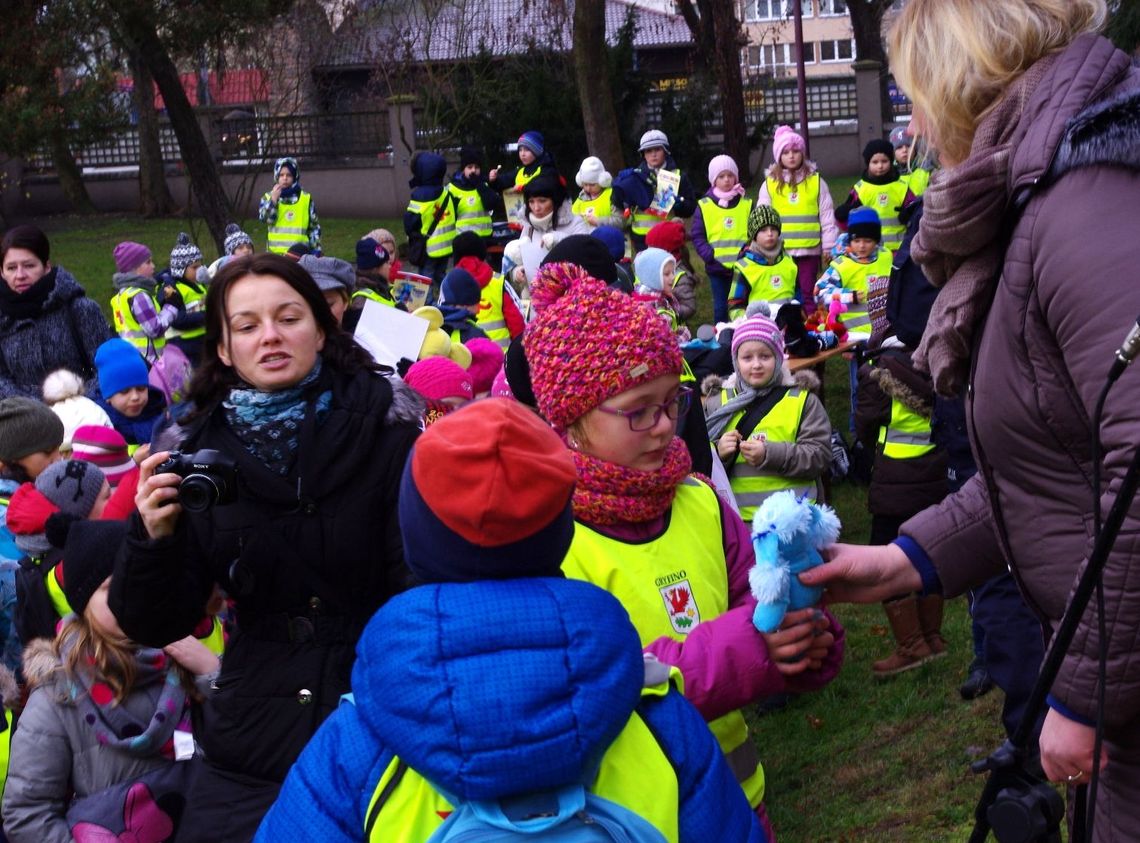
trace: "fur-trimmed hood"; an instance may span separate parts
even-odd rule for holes
[[[909,355],[891,355],[883,354],[870,372],[870,376],[888,396],[899,401],[910,410],[925,418],[931,418],[934,398],[933,384],[928,375],[919,372],[913,367]]]
[[[61,669],[61,664],[55,652],[52,641],[47,638],[35,638],[25,646],[23,657],[23,672],[30,690],[47,683],[57,671]],[[8,697],[6,693],[3,698],[6,706],[8,702]]]
[[[1140,171],[1140,91],[1127,91],[1122,94],[1091,106],[1070,120],[1048,175],[1049,181],[1054,181],[1062,175],[1074,169],[1104,165],[1125,167]]]

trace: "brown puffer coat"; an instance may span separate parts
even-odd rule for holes
[[[994,300],[977,347],[968,410],[975,453],[981,471],[957,495],[907,521],[901,532],[915,540],[933,560],[947,595],[955,595],[1011,565],[1030,606],[1056,624],[1092,548],[1091,417],[1115,351],[1140,311],[1140,287],[1135,258],[1138,231],[1135,212],[1140,196],[1140,72],[1104,38],[1084,35],[1066,49],[1029,99],[1011,149],[1009,195],[1051,172],[1064,174],[1030,200],[1014,230]],[[1105,719],[1111,764],[1098,810],[1112,806],[1111,822],[1098,822],[1098,839],[1112,839],[1109,828],[1140,827],[1140,497],[1130,509],[1105,572],[1108,674]],[[1099,493],[1103,512],[1107,514],[1140,439],[1140,371],[1126,371],[1109,395],[1100,429],[1104,458]],[[1098,642],[1094,607],[1090,607],[1053,687],[1054,697],[1079,717],[1095,718]]]

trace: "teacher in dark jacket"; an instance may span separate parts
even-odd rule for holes
[[[397,492],[405,459],[419,430],[419,404],[406,389],[377,373],[371,359],[336,323],[315,282],[299,265],[278,255],[259,255],[231,260],[211,283],[207,298],[203,361],[191,385],[192,414],[184,424],[183,453],[213,448],[237,465],[236,500],[192,512],[181,504],[179,473],[154,473],[167,454],[158,452],[143,462],[135,521],[115,571],[110,604],[127,636],[158,646],[187,635],[201,618],[213,585],[217,582],[234,601],[237,626],[196,736],[206,756],[190,794],[180,841],[249,841],[301,748],[348,690],[354,645],[371,614],[408,583],[396,517]]]
[[[1091,418],[1116,349],[1140,311],[1140,287],[1133,273],[1136,221],[1128,214],[1140,193],[1140,68],[1096,32],[1107,17],[1105,0],[910,0],[892,30],[891,67],[915,106],[912,127],[938,150],[945,168],[932,178],[912,256],[940,290],[915,360],[927,364],[939,394],[951,395],[968,385],[966,416],[979,471],[958,493],[903,523],[898,541],[880,548],[839,547],[830,563],[801,578],[828,586],[832,600],[870,600],[918,589],[954,596],[1010,567],[1030,608],[1055,629],[1093,546],[1093,495],[1107,514],[1140,441],[1140,371],[1126,371],[1109,394],[1099,428],[1102,445],[1099,487],[1092,488]],[[1104,728],[1104,756],[1095,812],[1095,842],[1136,840],[1140,811],[1140,502],[1138,497],[1129,509],[1103,574],[1106,636],[1099,635],[1095,600],[1087,609],[1054,683],[1039,741],[1041,763],[1050,780],[1082,785],[1091,779],[1097,719]],[[1098,654],[1107,655],[1104,707],[1098,707]]]
[[[42,384],[49,373],[64,367],[89,379],[94,375],[94,355],[97,348],[113,334],[97,303],[87,297],[82,287],[66,269],[51,264],[49,238],[36,226],[24,225],[9,229],[0,242],[0,272],[4,281],[0,285],[0,399],[19,396],[42,400]]]

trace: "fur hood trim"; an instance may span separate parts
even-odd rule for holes
[[[1057,152],[1056,159],[1048,177],[1048,181],[1054,181],[1073,169],[1098,166],[1121,166],[1140,170],[1140,92],[1132,90],[1123,94],[1092,105],[1070,120]]]
[[[814,394],[818,397],[823,398],[820,394],[822,385],[818,374],[810,368],[805,368],[791,374],[794,384],[801,389],[808,391]]]
[[[700,392],[701,396],[706,397],[716,395],[724,386],[726,378],[714,373],[706,376],[700,383]]]
[[[909,385],[885,369],[877,367],[871,370],[870,376],[888,396],[899,401],[910,410],[925,418],[931,418],[933,406],[930,396],[922,396]]]
[[[7,666],[0,664],[0,700],[5,708],[12,710],[16,709],[21,704],[21,693],[15,675]]]
[[[390,377],[389,382],[392,388],[392,400],[385,417],[385,422],[389,425],[402,423],[421,425],[426,407],[423,400],[419,394],[405,384],[403,380],[397,377]]]
[[[23,671],[29,688],[34,688],[46,684],[61,667],[61,663],[55,653],[52,641],[46,638],[35,638],[25,648],[23,658]]]

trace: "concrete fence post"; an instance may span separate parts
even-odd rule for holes
[[[856,98],[857,103],[858,139],[860,150],[871,140],[885,138],[885,128],[882,123],[882,99],[880,85],[880,77],[883,70],[881,63],[873,60],[857,60],[852,65],[855,75]]]

